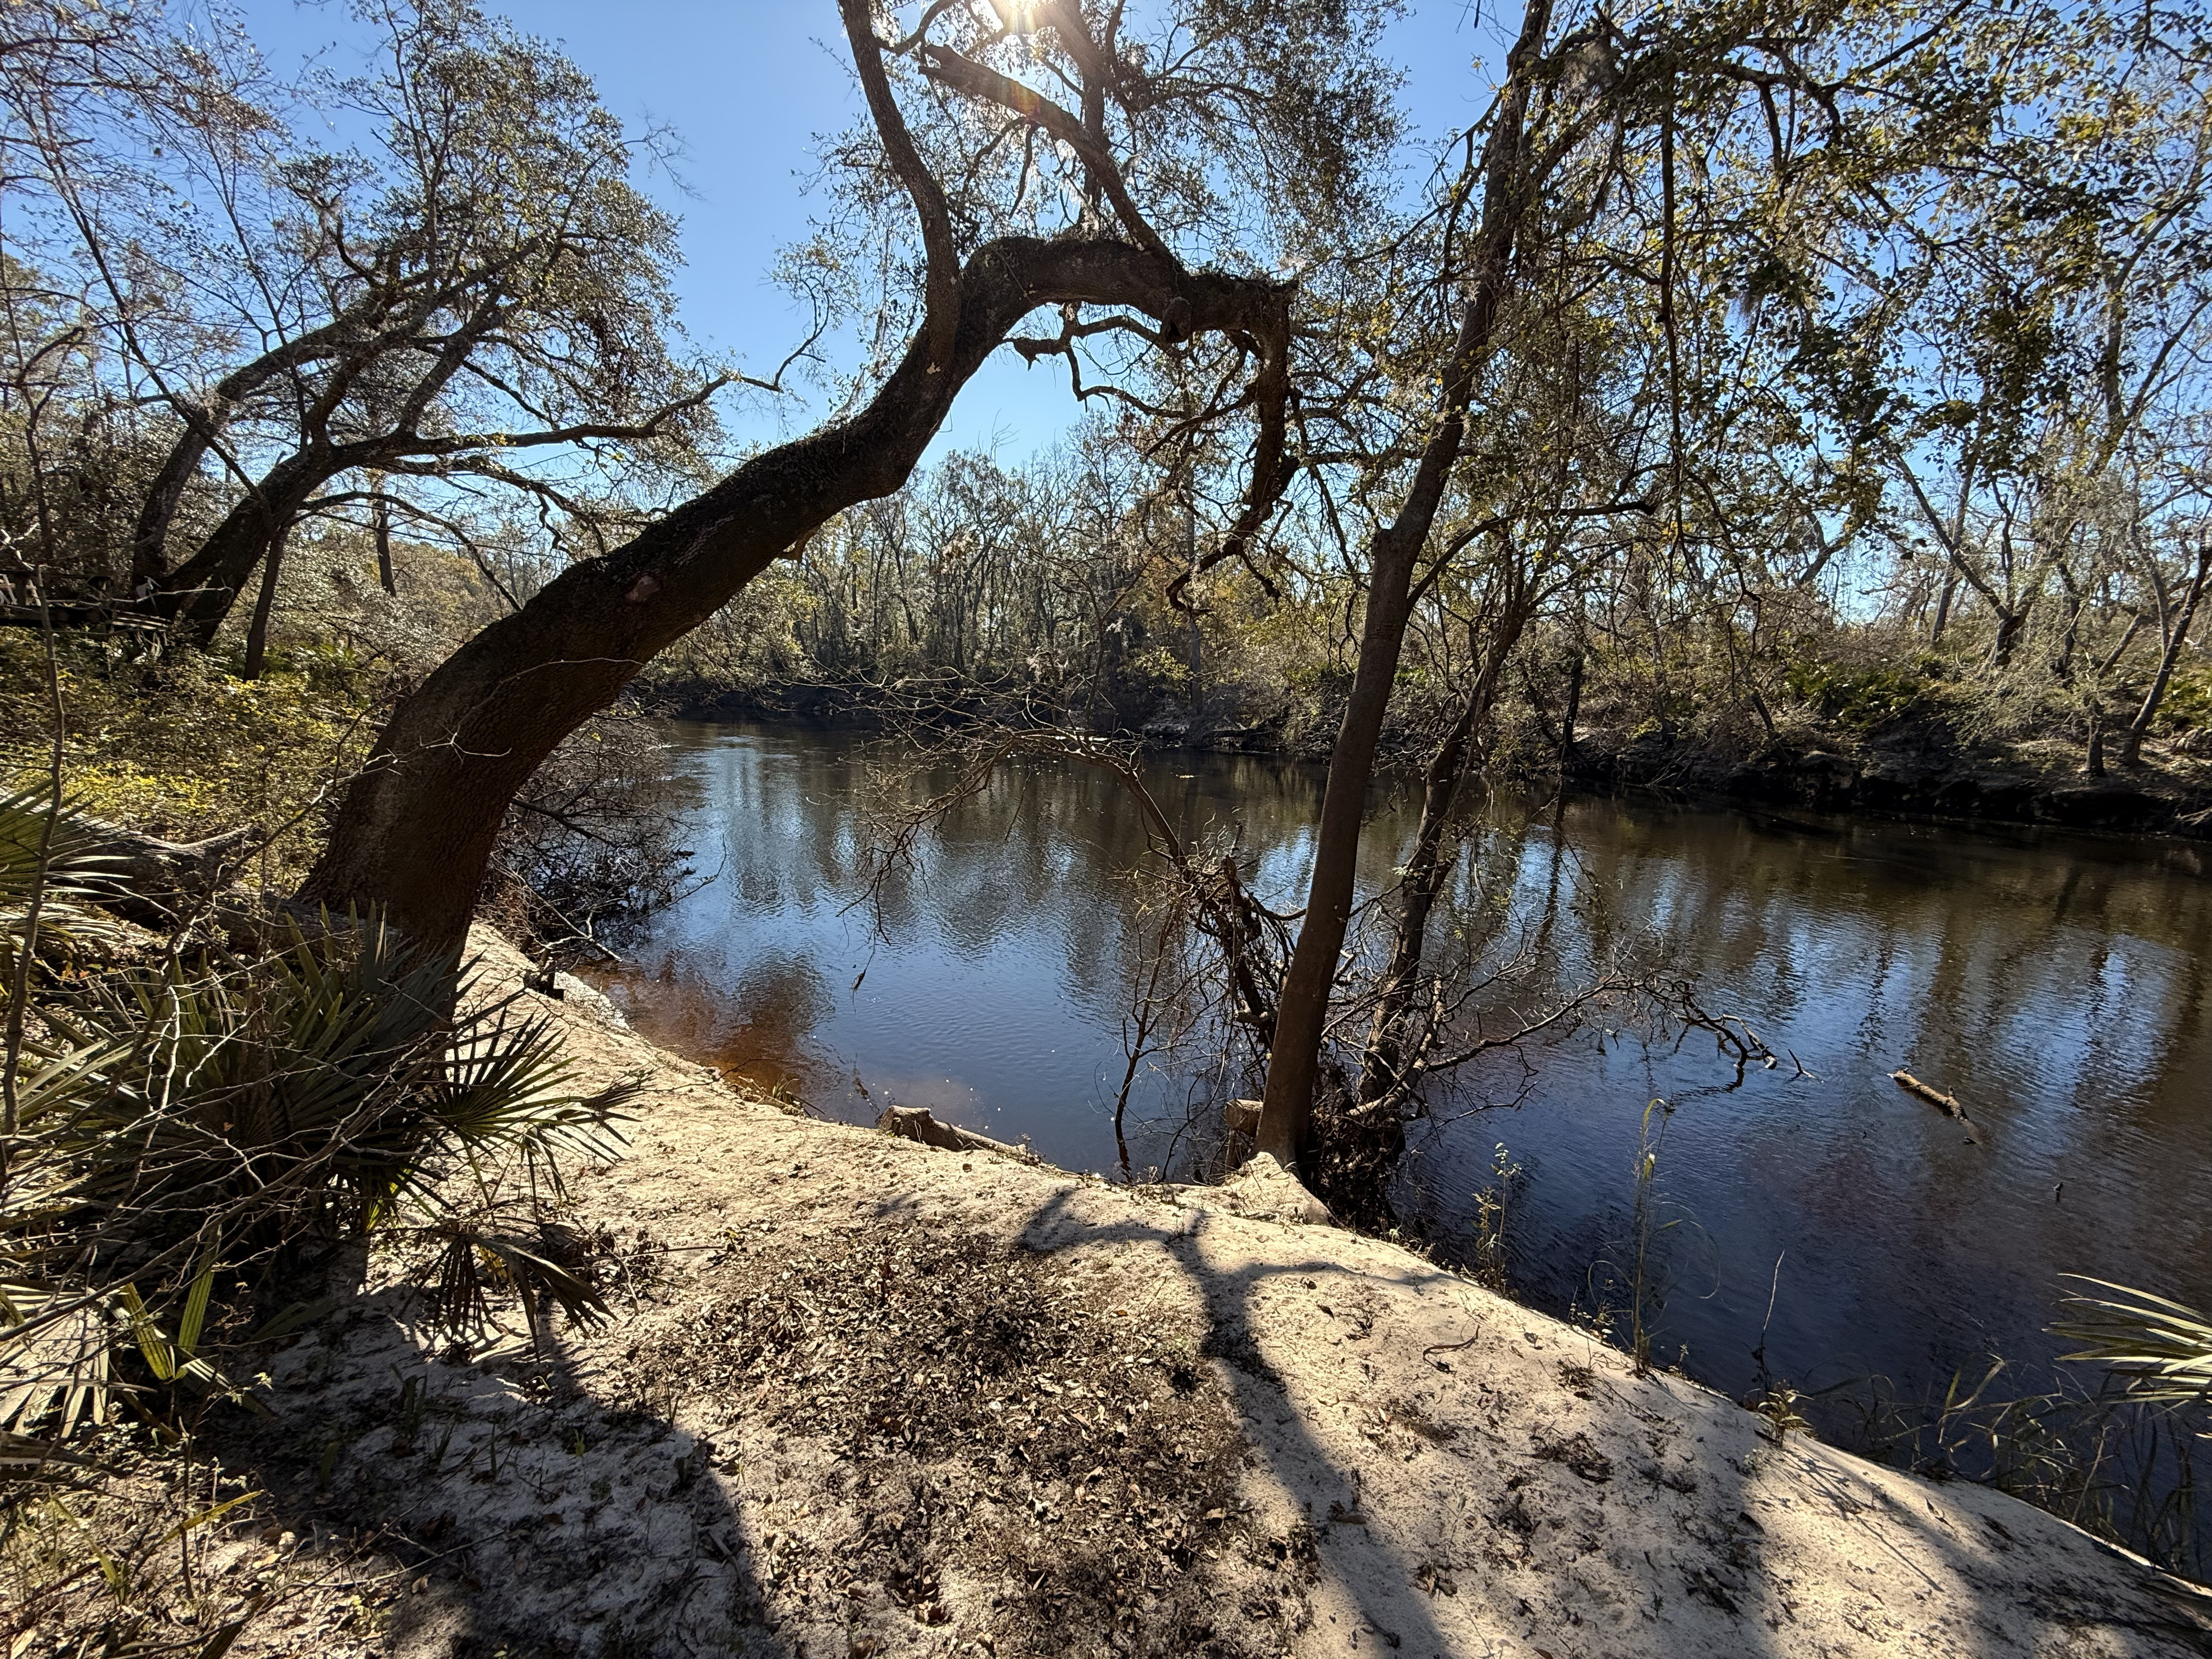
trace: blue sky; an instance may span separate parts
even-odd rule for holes
[[[526,31],[557,42],[596,82],[605,105],[630,125],[657,122],[674,129],[687,152],[680,168],[688,198],[661,179],[645,181],[683,220],[685,265],[678,282],[685,325],[702,345],[737,356],[749,372],[769,374],[805,334],[805,315],[769,277],[778,249],[805,234],[812,206],[805,194],[815,138],[845,127],[857,112],[833,0],[633,0],[613,5],[575,0],[483,1]],[[1496,40],[1489,15],[1465,0],[1415,0],[1389,34],[1389,53],[1407,72],[1406,105],[1421,131],[1438,136],[1472,118],[1488,98],[1489,77],[1471,66]],[[964,391],[937,447],[992,447],[1011,463],[1049,443],[1076,418],[1063,369],[1049,362],[1031,369],[1002,349]],[[274,70],[289,74],[314,53],[341,72],[357,65],[360,34],[343,4],[307,0],[242,0],[239,9]],[[742,436],[764,438],[809,427],[820,410],[786,400],[780,416],[757,399],[734,423]]]

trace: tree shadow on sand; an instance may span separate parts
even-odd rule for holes
[[[1767,1444],[1751,1414],[1678,1378],[1634,1376],[1624,1359],[1400,1251],[1329,1231],[1254,1223],[1023,1172],[1030,1201],[933,1209],[896,1181],[824,1224],[770,1216],[705,1245],[635,1261],[611,1328],[471,1364],[423,1336],[398,1292],[368,1298],[271,1365],[277,1423],[235,1431],[224,1456],[251,1467],[285,1527],[352,1532],[353,1559],[384,1559],[350,1627],[259,1631],[237,1650],[494,1656],[1025,1654],[1176,1655],[1793,1654],[1917,1634],[1966,1655],[2104,1632],[2136,1653],[2203,1651],[2212,1620],[2123,1559],[1991,1492],[1933,1489],[1806,1443]]]

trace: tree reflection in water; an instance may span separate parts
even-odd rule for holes
[[[1802,1388],[1877,1372],[1911,1395],[1996,1351],[2033,1376],[2059,1349],[2046,1334],[2061,1272],[2083,1272],[2212,1304],[2212,1023],[2201,943],[2212,930],[2203,850],[2190,845],[1834,821],[1588,799],[1540,813],[1498,803],[1455,875],[1455,904],[1502,904],[1557,952],[1563,978],[1649,938],[1815,1075],[1758,1071],[1737,1091],[1703,1038],[1654,1045],[1595,1032],[1468,1078],[1409,1148],[1397,1201],[1445,1256],[1472,1246],[1497,1145],[1523,1168],[1505,1257],[1521,1293],[1558,1312],[1590,1303],[1593,1267],[1616,1252],[1630,1223],[1641,1116],[1655,1097],[1674,1103],[1657,1184],[1679,1227],[1655,1350],[1732,1393],[1750,1388],[1763,1320],[1768,1362]],[[856,737],[803,730],[681,726],[676,737],[697,791],[702,867],[721,874],[653,922],[609,988],[646,1032],[684,1053],[796,1092],[824,1114],[865,1121],[889,1098],[919,1104],[1076,1169],[1114,1168],[1110,1113],[1132,961],[1143,826],[1110,780],[1078,767],[1010,769],[941,824],[917,871],[887,890],[880,921],[849,907],[864,885],[870,781]],[[1150,787],[1185,830],[1240,824],[1255,888],[1279,904],[1301,888],[1319,771],[1245,757],[1168,755],[1152,764]],[[1383,792],[1369,835],[1364,890],[1384,880],[1411,832],[1418,804]],[[1961,1097],[1988,1145],[1889,1082],[1900,1066]],[[1188,1079],[1151,1073],[1141,1115],[1170,1120]]]

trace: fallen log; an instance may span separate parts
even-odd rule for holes
[[[1918,1079],[1908,1072],[1900,1069],[1891,1073],[1892,1079],[1907,1091],[1943,1111],[1966,1128],[1969,1139],[1978,1145],[1982,1141],[1978,1127],[1969,1117],[1957,1098]]]
[[[67,887],[126,920],[158,930],[216,907],[266,835],[251,823],[194,842],[173,842],[76,812],[67,807],[48,824],[49,806],[37,792],[26,791],[0,799],[0,844],[11,861],[33,860],[42,850]]]
[[[994,1152],[1031,1165],[1042,1162],[1032,1152],[936,1120],[926,1108],[891,1105],[879,1115],[875,1125],[879,1132],[949,1151]]]
[[[164,633],[169,626],[162,617],[135,613],[107,605],[74,601],[54,603],[44,607],[31,605],[0,603],[0,626],[13,626],[33,629],[122,629],[152,635]]]
[[[1944,1092],[1902,1069],[1892,1073],[1893,1080],[1908,1091],[1945,1111],[1948,1115],[1955,1118],[1965,1117],[1963,1108],[1955,1097]]]
[[[266,836],[258,826],[247,824],[195,842],[174,843],[121,827],[87,821],[89,850],[103,860],[108,879],[100,900],[118,910],[131,904],[158,909],[164,919],[216,898]]]

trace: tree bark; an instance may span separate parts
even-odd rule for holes
[[[1362,1104],[1381,1100],[1395,1090],[1401,1080],[1404,1024],[1420,973],[1427,922],[1450,864],[1442,856],[1458,791],[1466,773],[1474,736],[1494,703],[1500,673],[1524,626],[1525,617],[1516,613],[1502,617],[1462,710],[1432,757],[1425,775],[1422,815],[1401,886],[1401,910],[1362,1067],[1358,1093]]]
[[[380,496],[373,506],[373,534],[380,585],[388,596],[397,598],[396,575],[392,555],[390,509],[388,502]]]
[[[1561,723],[1559,759],[1563,769],[1571,762],[1577,743],[1577,728],[1585,672],[1585,654],[1578,644],[1570,671],[1565,704]]]
[[[2195,615],[2212,570],[2212,536],[2200,544],[2191,584],[2166,641],[2154,679],[2122,741],[2120,757],[2124,765],[2138,765],[2140,747],[2162,702],[2194,621]]]
[[[224,517],[191,559],[173,572],[152,602],[191,642],[204,647],[228,617],[253,572],[274,553],[284,532],[321,486],[356,463],[346,453],[319,447],[289,457],[273,467]]]
[[[251,682],[262,677],[265,660],[267,633],[279,579],[288,535],[282,532],[270,539],[263,562],[262,579],[246,638],[242,678]]]
[[[1931,631],[1930,644],[1940,642],[1948,626],[1959,580],[1955,571],[1947,570],[1942,587]]]
[[[404,312],[395,314],[396,296],[380,285],[326,323],[282,343],[231,372],[214,386],[204,403],[172,399],[183,427],[143,501],[133,538],[133,588],[147,579],[159,582],[167,571],[167,539],[185,491],[217,441],[230,416],[243,401],[284,374],[335,356],[380,349],[419,327],[447,295],[416,294]]]
[[[1279,998],[1256,1148],[1292,1168],[1309,1140],[1323,1033],[1352,902],[1358,843],[1377,744],[1402,647],[1413,562],[1431,529],[1462,446],[1477,370],[1488,350],[1510,273],[1513,253],[1532,191],[1521,163],[1528,93],[1528,70],[1548,29],[1549,0],[1532,0],[1508,62],[1509,79],[1483,160],[1486,204],[1471,269],[1473,282],[1459,334],[1442,380],[1436,424],[1424,446],[1411,489],[1395,519],[1370,542],[1370,580],[1358,667],[1328,769],[1305,915]]]
[[[147,493],[133,535],[131,588],[135,594],[145,583],[159,584],[167,572],[166,546],[168,532],[185,490],[211,443],[200,427],[193,424],[173,447]],[[197,411],[189,419],[196,423],[208,418]]]
[[[1411,567],[1436,508],[1432,500],[1424,507],[1412,507],[1370,543],[1370,586],[1355,681],[1330,758],[1304,918],[1279,1002],[1274,1042],[1269,1060],[1256,1148],[1291,1168],[1308,1140],[1327,1012],[1352,908],[1358,848],[1377,742],[1398,664],[1407,615]],[[1442,473],[1457,457],[1462,422],[1453,416],[1430,447],[1435,471]]]

